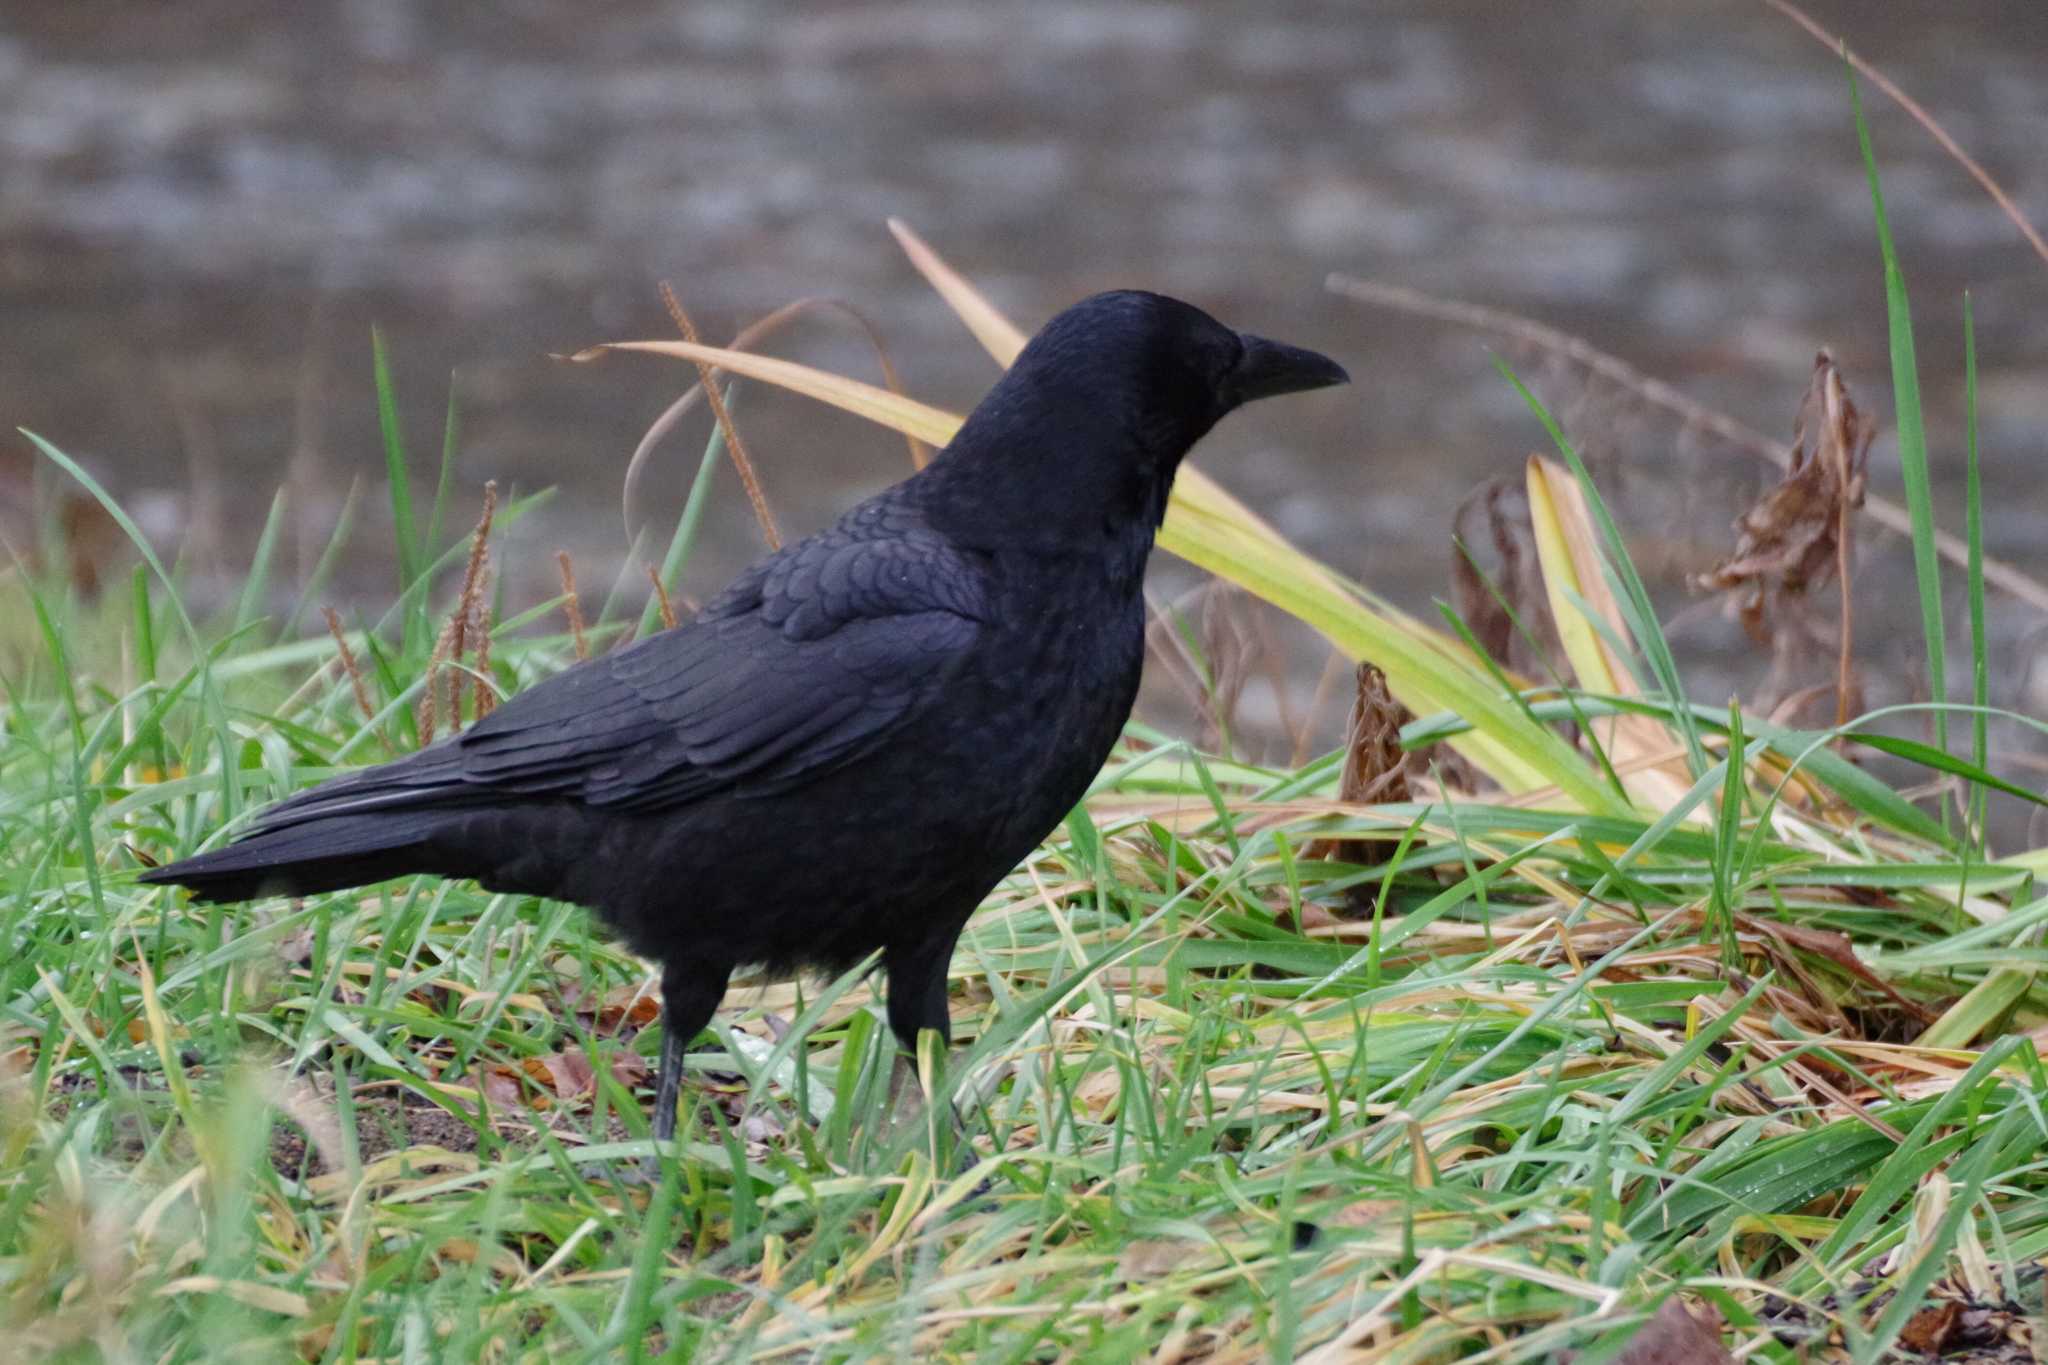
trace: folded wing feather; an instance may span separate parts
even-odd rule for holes
[[[744,576],[690,623],[540,683],[507,702],[469,731],[410,757],[324,784],[263,814],[255,833],[352,812],[484,804],[509,798],[566,798],[613,809],[667,810],[721,790],[768,790],[867,753],[932,699],[976,641],[986,619],[986,575],[981,563],[930,535],[843,525],[785,549]]]

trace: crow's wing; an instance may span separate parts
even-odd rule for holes
[[[986,573],[978,561],[928,532],[910,530],[875,539],[856,524],[799,542],[746,572],[694,621],[548,679],[511,699],[463,735],[399,761],[328,783],[264,813],[258,831],[354,811],[491,802],[509,797],[560,797],[617,810],[667,810],[721,791],[768,792],[847,762],[872,749],[934,698],[977,639],[987,617]]]

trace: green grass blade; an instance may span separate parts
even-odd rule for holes
[[[156,691],[159,665],[154,616],[149,587],[149,568],[143,564],[136,564],[131,577],[132,618],[138,679],[145,697]],[[154,769],[160,776],[168,770],[168,751],[161,730],[151,726],[145,736]]]
[[[221,761],[221,793],[225,811],[231,813],[237,807],[230,733],[226,720],[225,708],[208,665],[206,648],[176,586],[176,582],[141,529],[95,478],[50,442],[26,428],[17,428],[26,439],[88,492],[108,512],[167,590],[167,595],[193,651],[201,660],[199,689],[207,710],[210,730],[216,740]]]
[[[326,544],[301,588],[298,598],[275,637],[278,642],[286,641],[295,634],[306,610],[317,598],[331,577],[340,554],[349,540],[362,492],[362,480],[358,478],[352,480]]]
[[[431,554],[440,543],[445,523],[444,519],[451,493],[456,454],[459,444],[459,415],[455,377],[451,372],[441,451],[434,497],[423,547],[423,553]]]
[[[1879,172],[1853,69],[1848,70],[1858,139],[1869,185],[1884,268],[1893,389],[1902,478],[1911,521],[1915,568],[1928,656],[1930,692],[1936,703],[1946,699],[1945,637],[1928,452],[1908,296],[1885,209]],[[1936,745],[1947,748],[1946,715],[1935,712]]]
[[[2048,797],[2037,791],[1999,777],[1980,765],[1967,762],[1941,749],[1918,741],[1871,731],[1852,730],[1844,733],[1856,742],[1917,764],[1931,771],[1959,777],[1980,790],[1993,789],[2023,801],[2048,806]],[[1978,712],[1978,723],[1982,725],[1985,712]],[[1931,708],[1940,714],[1947,708]]]
[[[1740,902],[1734,871],[1744,802],[1747,758],[1740,705],[1731,699],[1729,710],[1728,753],[1720,803],[1716,817],[1712,893],[1709,904],[1709,919],[1725,965],[1732,967],[1741,961],[1734,918]]]
[[[1966,472],[1966,532],[1968,551],[1967,567],[1972,678],[1972,757],[1977,769],[1988,768],[1988,675],[1981,476],[1978,437],[1978,370],[1971,295],[1966,291],[1963,296],[1963,319],[1965,358]],[[1981,784],[1976,788],[1971,823],[1981,841],[1987,796]]]
[[[724,459],[725,444],[722,424],[714,424],[698,470],[694,477],[659,571],[662,584],[672,597],[693,550],[718,469]],[[643,609],[637,632],[638,638],[650,634],[660,626],[659,602],[651,598]],[[723,395],[728,414],[734,411],[742,384],[733,380]]]
[[[145,683],[155,682],[158,671],[158,656],[152,607],[150,597],[147,565],[136,564],[131,577],[132,619],[139,677]]]
[[[418,539],[406,457],[387,353],[381,330],[372,326],[373,371],[381,439],[385,460],[393,518],[395,548],[402,594],[421,576],[422,549]]]
[[[238,633],[260,614],[267,591],[276,545],[286,508],[286,490],[281,486],[275,494],[259,537],[234,615],[232,631]]]

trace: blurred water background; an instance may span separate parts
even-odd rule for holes
[[[514,601],[551,595],[557,546],[573,551],[587,589],[633,574],[617,501],[627,453],[688,375],[644,357],[569,367],[546,357],[600,340],[672,334],[655,286],[671,279],[711,340],[801,294],[843,297],[880,326],[912,393],[964,410],[994,371],[894,248],[883,219],[902,215],[1026,327],[1098,287],[1147,286],[1196,300],[1235,324],[1332,352],[1357,378],[1342,394],[1248,409],[1201,448],[1200,463],[1314,553],[1416,611],[1447,591],[1453,509],[1482,480],[1518,472],[1543,435],[1489,359],[1497,339],[1344,301],[1322,287],[1335,270],[1518,311],[1565,329],[1774,437],[1787,437],[1817,347],[1828,346],[1880,422],[1872,489],[1896,496],[1881,269],[1841,62],[1755,0],[1221,4],[665,3],[430,5],[374,0],[295,6],[227,0],[88,5],[0,3],[0,395],[12,500],[23,498],[24,425],[88,462],[187,565],[200,598],[232,594],[277,485],[292,485],[279,605],[321,550],[351,480],[367,481],[364,523],[325,598],[352,613],[381,609],[394,585],[369,359],[371,322],[385,330],[412,449],[431,464],[451,383],[460,411],[460,520],[486,479],[560,494],[501,554]],[[1961,291],[1975,291],[1990,552],[2048,577],[2048,269],[1959,167],[1893,105],[1864,90],[1915,307],[1939,498],[1949,525],[1961,524]],[[1662,592],[1703,700],[1755,682],[1766,662],[1682,580],[1728,550],[1730,520],[1771,481],[1763,464],[1552,361],[1517,357],[1585,443]],[[2048,8],[2033,0],[1817,0],[1813,12],[1922,101],[2038,221],[2048,220]],[[906,470],[903,444],[860,421],[754,388],[740,416],[784,526],[805,532]],[[1864,529],[1857,606],[1873,702],[1924,688],[1905,542]],[[1995,597],[1993,670],[2002,700],[2048,714],[2042,613]],[[761,548],[735,481],[726,478],[685,590],[701,596]],[[774,349],[865,377],[875,360],[854,329],[803,324]],[[643,504],[653,519],[673,518],[707,430],[700,415],[657,463]],[[1288,645],[1292,710],[1304,710],[1322,659],[1300,641]],[[2003,747],[2020,774],[2040,746],[2016,730]],[[1270,724],[1286,707],[1256,686],[1242,704]],[[1322,741],[1342,722],[1341,687],[1314,717]],[[1194,581],[1164,565],[1162,601]],[[1146,705],[1171,713],[1172,687],[1156,682]]]

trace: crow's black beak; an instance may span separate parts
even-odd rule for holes
[[[1247,402],[1278,395],[1321,388],[1349,382],[1349,375],[1341,366],[1322,354],[1248,334],[1240,334],[1244,350],[1232,376],[1237,402]]]

